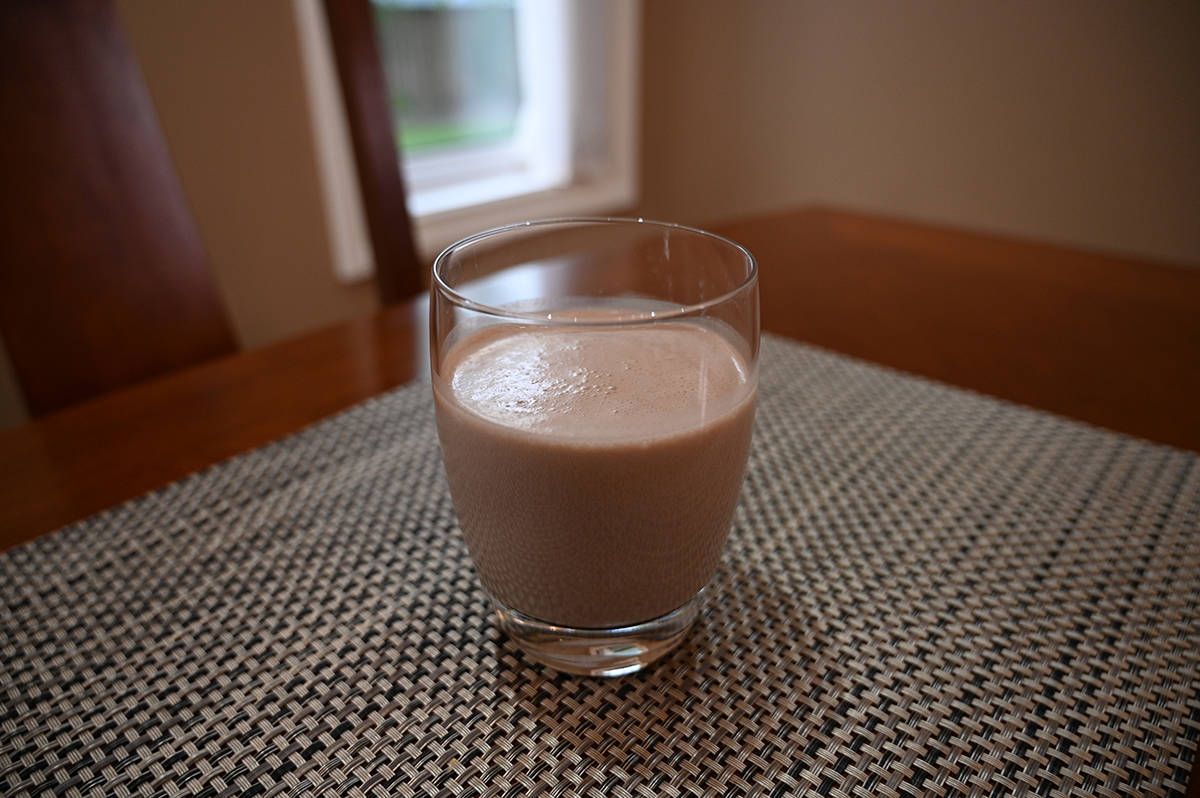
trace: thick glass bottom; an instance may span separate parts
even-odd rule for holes
[[[679,608],[663,616],[635,625],[612,628],[574,628],[556,625],[535,619],[497,603],[496,612],[499,625],[531,659],[561,671],[583,675],[613,677],[637,672],[669,652],[683,640],[698,615],[702,600],[701,593]]]

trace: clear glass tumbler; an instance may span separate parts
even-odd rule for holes
[[[638,219],[563,219],[519,224],[476,234],[449,247],[435,261],[431,297],[431,364],[439,434],[455,509],[480,580],[494,602],[498,624],[531,658],[566,672],[610,676],[633,672],[665,654],[683,638],[699,611],[702,593],[718,566],[740,491],[751,439],[756,394],[759,339],[757,272],[753,256],[733,241],[700,230]]]

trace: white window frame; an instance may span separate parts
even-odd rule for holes
[[[638,85],[640,68],[640,0],[608,0],[604,5],[607,28],[607,109],[594,117],[603,128],[590,130],[591,140],[603,141],[602,152],[583,162],[575,156],[576,131],[561,129],[562,119],[518,118],[516,145],[477,149],[457,159],[430,155],[403,166],[410,191],[409,206],[420,256],[428,259],[457,239],[490,227],[546,217],[611,213],[631,207],[637,198]],[[314,139],[315,152],[335,273],[346,282],[362,280],[373,274],[373,261],[345,114],[324,13],[318,0],[293,0]],[[589,65],[568,63],[581,48],[572,46],[571,35],[542,37],[556,51],[539,56],[561,59],[562,69],[522,87],[523,93],[559,92],[554,101],[572,108],[575,68],[589,70]],[[524,0],[517,17],[518,35],[583,30],[570,12],[573,3],[556,0]],[[533,170],[520,154],[532,146],[543,156]],[[478,198],[474,204],[463,204],[463,196]]]
[[[515,123],[514,136],[499,144],[458,147],[446,152],[425,153],[402,159],[410,213],[417,218],[566,185],[570,182],[572,162],[571,93],[574,65],[567,49],[573,24],[571,4],[560,0],[515,0],[514,5],[522,101]]]

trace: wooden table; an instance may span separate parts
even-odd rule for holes
[[[1200,271],[830,210],[808,209],[749,219],[715,228],[746,245],[760,259],[764,329],[842,352],[1176,446],[1200,448]],[[0,433],[0,549],[9,547],[296,430],[362,400],[427,373],[427,299],[421,298],[378,313],[132,387]]]

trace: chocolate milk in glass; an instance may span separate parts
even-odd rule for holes
[[[439,432],[456,511],[483,585],[499,602],[534,618],[564,626],[595,628],[632,625],[670,613],[691,599],[713,577],[739,494],[752,431],[756,377],[745,359],[715,327],[698,321],[675,321],[645,326],[555,326],[497,325],[469,335],[451,348],[433,382]]]

